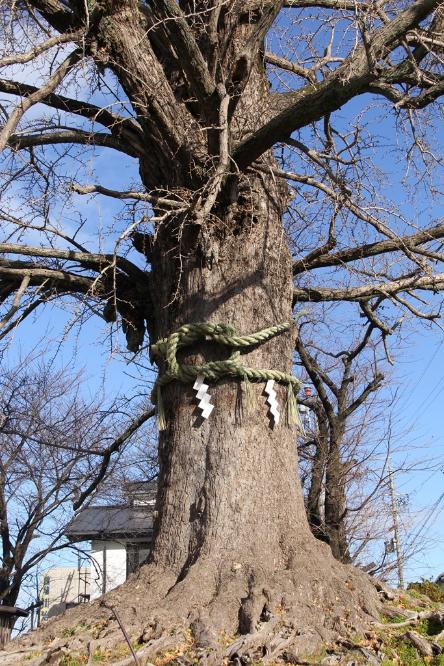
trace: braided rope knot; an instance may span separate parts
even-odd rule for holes
[[[289,420],[293,421],[298,418],[294,414],[296,409],[294,394],[298,392],[301,385],[298,379],[291,374],[271,369],[259,369],[246,366],[241,362],[241,350],[265,342],[273,337],[291,329],[295,322],[291,321],[263,329],[250,335],[240,336],[232,326],[224,324],[196,323],[184,325],[166,338],[159,341],[151,347],[151,353],[154,360],[164,358],[166,362],[166,369],[157,379],[151,395],[151,402],[157,406],[159,419],[165,427],[165,420],[161,403],[161,388],[174,380],[184,383],[193,383],[198,376],[203,376],[206,380],[217,381],[225,377],[239,378],[247,383],[253,381],[258,382],[272,380],[288,386],[288,413],[294,415]],[[200,365],[193,365],[177,362],[177,350],[203,340],[213,342],[233,349],[228,359],[219,361],[213,361]]]

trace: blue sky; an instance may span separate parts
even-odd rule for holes
[[[441,331],[435,332],[419,333],[412,337],[410,351],[399,361],[396,373],[400,379],[401,392],[397,410],[399,420],[398,431],[409,430],[410,448],[409,456],[420,460],[423,456],[436,464],[437,468],[434,472],[428,470],[426,464],[424,470],[399,475],[396,480],[397,491],[402,495],[408,494],[413,512],[416,513],[416,524],[405,533],[405,538],[416,534],[426,519],[426,529],[420,535],[417,546],[420,550],[406,563],[407,579],[416,579],[420,576],[433,577],[444,570],[444,501],[440,503],[433,512],[431,510],[444,492],[444,386],[443,378],[444,356],[444,342]]]

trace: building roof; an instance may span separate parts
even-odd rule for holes
[[[69,524],[64,533],[70,538],[76,538],[81,537],[85,539],[98,538],[106,539],[120,537],[143,536],[150,538],[152,534],[153,519],[152,508],[145,507],[121,505],[122,506],[92,506],[84,509],[77,514]]]
[[[157,479],[151,479],[153,480],[136,481],[126,482],[123,487],[130,506],[142,506],[142,505],[154,507],[156,501],[157,489]]]

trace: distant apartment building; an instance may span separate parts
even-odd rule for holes
[[[41,619],[45,620],[61,613],[79,603],[89,600],[90,590],[90,566],[81,566],[79,567],[56,567],[49,569],[42,575],[41,582],[41,592],[40,597],[43,602],[41,613]]]

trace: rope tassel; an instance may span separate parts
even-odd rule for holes
[[[242,384],[243,406],[245,414],[251,414],[253,410],[255,401],[255,397],[252,385],[250,381],[245,374]]]
[[[287,392],[287,422],[288,426],[297,426],[298,430],[302,433],[303,429],[302,423],[300,417],[296,399],[294,392],[292,383],[289,382]]]

